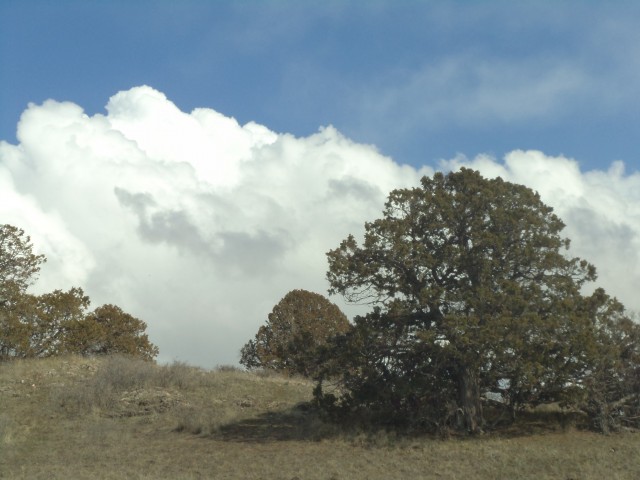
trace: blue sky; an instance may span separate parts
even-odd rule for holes
[[[16,122],[28,103],[50,99],[74,101],[90,113],[102,112],[109,97],[118,91],[145,83],[163,92],[184,111],[206,106],[244,122],[255,121],[279,132],[307,135],[329,124],[356,141],[374,145],[400,163],[431,164],[459,153],[470,156],[489,152],[499,157],[514,149],[539,149],[550,155],[561,154],[578,159],[583,169],[606,168],[613,160],[624,160],[628,167],[637,168],[637,128],[640,118],[640,5],[635,2],[400,2],[186,1],[175,2],[73,1],[48,2],[3,0],[0,5],[0,138],[15,143]]]
[[[203,366],[238,362],[240,347],[253,336],[275,304],[290,290],[301,288],[327,295],[326,254],[348,235],[362,236],[364,223],[378,218],[391,189],[417,186],[421,176],[466,166],[532,188],[564,220],[573,255],[589,260],[599,269],[597,283],[635,312],[640,312],[640,178],[638,150],[640,103],[640,2],[485,1],[481,2],[345,1],[30,1],[0,0],[0,221],[21,227],[32,237],[35,250],[48,258],[33,292],[83,287],[95,306],[111,302],[147,322],[150,339],[159,346],[161,362],[177,359]],[[350,318],[364,310],[331,296]]]

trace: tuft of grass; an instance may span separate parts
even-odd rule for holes
[[[14,426],[11,418],[8,414],[4,413],[0,413],[0,445],[7,445],[11,443],[13,438],[13,430]]]
[[[188,405],[178,409],[175,415],[176,419],[176,425],[174,430],[177,432],[184,432],[196,435],[209,436],[213,435],[219,432],[222,427],[238,420],[238,414],[234,409],[223,405],[216,408],[203,409]]]

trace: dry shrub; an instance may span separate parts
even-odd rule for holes
[[[93,379],[94,385],[99,389],[105,391],[120,391],[144,388],[154,384],[157,379],[157,368],[155,364],[145,361],[129,357],[117,356],[106,357],[104,362],[100,366]]]
[[[244,370],[236,366],[232,365],[218,365],[215,369],[215,371],[220,372],[243,372]]]
[[[152,375],[153,364],[120,356],[107,357],[100,365],[94,375],[84,382],[65,387],[54,389],[51,393],[50,398],[52,402],[69,415],[81,415],[97,410],[110,410],[116,407],[118,400],[118,394],[128,389],[145,387]]]
[[[206,372],[200,368],[191,366],[183,362],[176,361],[171,364],[156,367],[156,377],[154,380],[156,386],[168,388],[173,387],[183,390],[194,389],[206,385]]]

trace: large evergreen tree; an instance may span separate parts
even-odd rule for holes
[[[339,398],[322,394],[322,384],[316,393],[325,404],[337,401],[347,410],[362,409],[391,421],[408,421],[440,426],[448,424],[476,433],[484,425],[482,395],[489,390],[498,393],[515,408],[519,403],[562,400],[571,392],[568,386],[589,369],[591,353],[586,346],[595,344],[593,316],[585,310],[586,299],[579,293],[584,283],[595,279],[595,268],[584,260],[566,257],[569,241],[560,234],[565,225],[533,190],[499,179],[484,179],[478,172],[463,168],[457,172],[424,177],[419,188],[395,190],[390,194],[381,219],[366,224],[364,241],[361,245],[351,235],[328,254],[330,293],[342,294],[349,302],[369,302],[377,307],[372,314],[357,319],[354,331],[337,342],[329,355],[341,359],[341,366],[326,374],[342,379]]]

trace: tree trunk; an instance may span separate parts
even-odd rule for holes
[[[458,404],[460,409],[461,417],[458,421],[458,427],[472,433],[481,433],[484,421],[480,396],[480,391],[477,373],[465,366],[461,370],[458,387]]]

